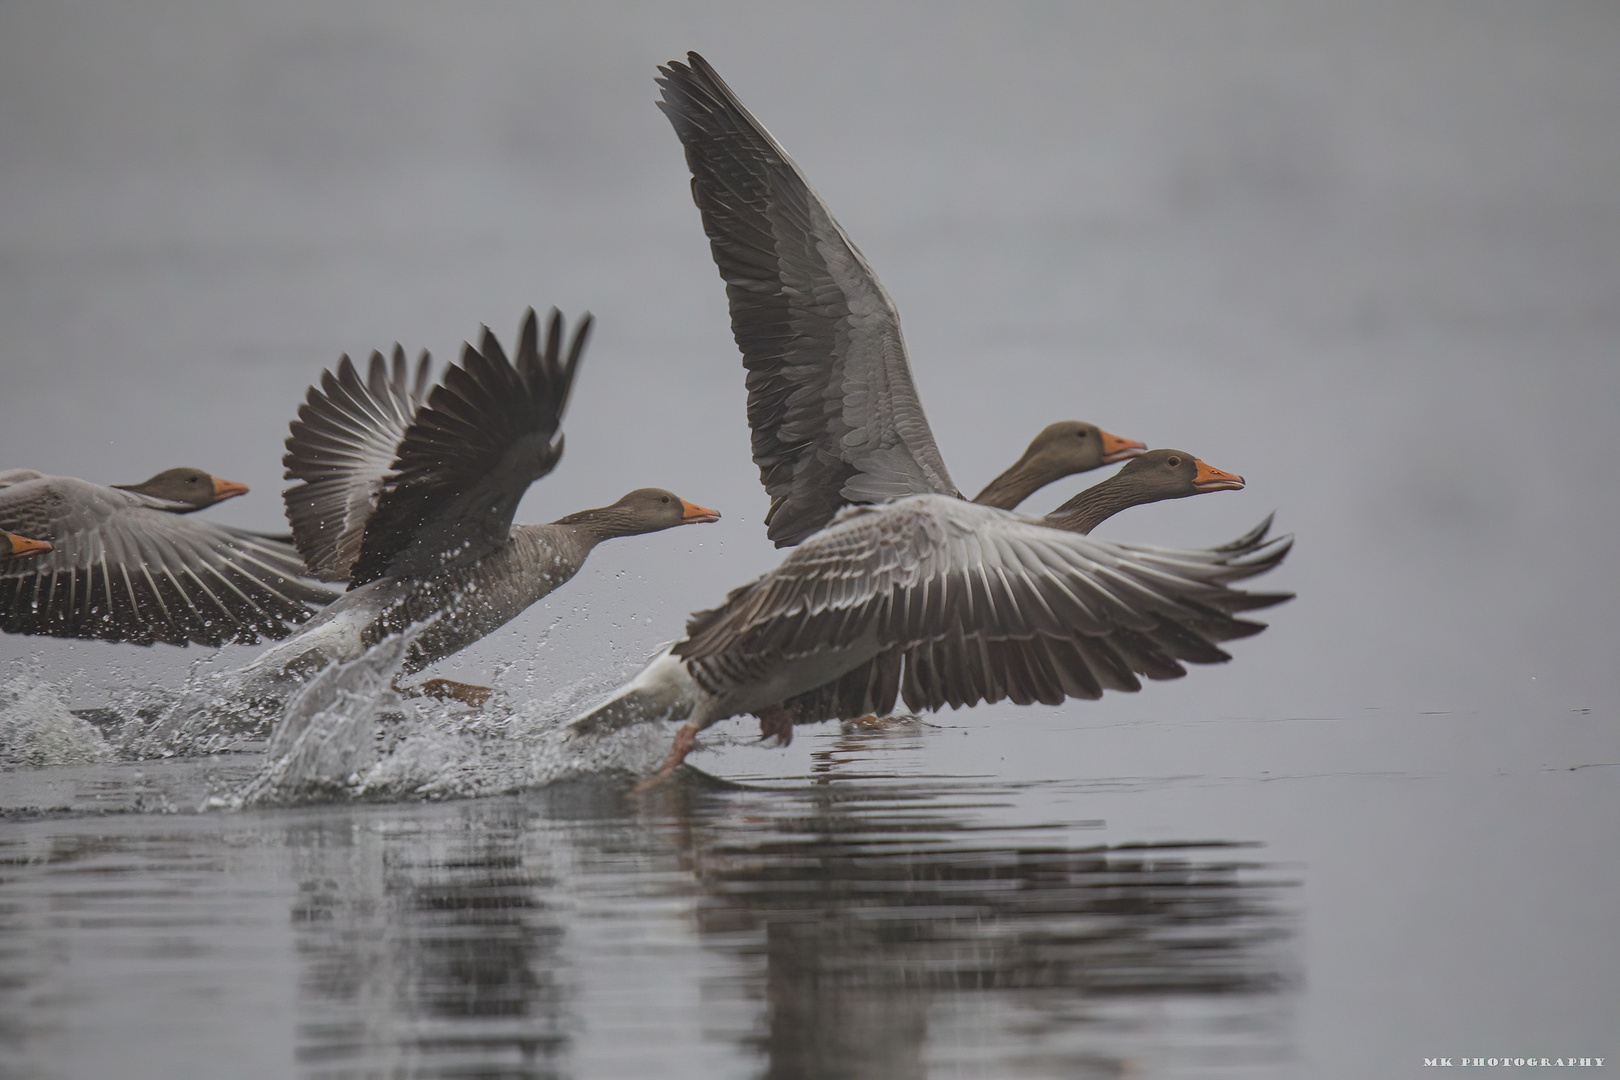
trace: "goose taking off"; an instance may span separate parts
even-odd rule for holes
[[[1096,698],[1106,689],[1137,691],[1140,676],[1162,680],[1184,675],[1183,662],[1212,663],[1230,659],[1217,643],[1259,632],[1264,626],[1235,615],[1281,602],[1289,595],[1245,593],[1229,583],[1267,571],[1286,555],[1292,540],[1265,541],[1270,520],[1230,545],[1208,550],[1180,550],[1094,540],[1085,533],[1118,510],[1144,503],[1242,487],[1243,481],[1178,450],[1157,450],[1132,460],[1118,473],[1041,520],[934,494],[848,509],[755,582],[733,591],[720,607],[691,616],[685,637],[630,685],[642,695],[685,693],[691,712],[657,778],[665,777],[683,760],[703,728],[731,716],[753,712],[766,733],[789,739],[793,724],[888,713],[899,698],[916,711],[1000,701],[1058,703],[1069,697]],[[623,708],[623,692],[573,723],[580,733],[612,726],[637,713]]]
[[[122,642],[218,645],[283,638],[336,594],[303,581],[306,569],[292,546],[284,540],[183,515],[246,492],[246,486],[217,478],[199,469],[169,469],[140,484],[105,486],[71,477],[49,476],[30,469],[0,472],[0,529],[49,542],[53,550],[30,559],[6,561],[0,568],[0,628],[7,632]]]
[[[720,519],[718,514],[657,488],[636,489],[608,507],[573,513],[547,525],[512,525],[515,510],[530,484],[551,472],[562,455],[561,420],[593,320],[584,316],[564,351],[562,316],[553,309],[542,348],[533,309],[524,318],[516,351],[510,359],[487,327],[477,348],[469,344],[430,394],[425,352],[412,372],[397,347],[391,364],[374,353],[364,380],[347,356],[311,390],[287,441],[286,476],[298,482],[283,495],[295,541],[315,575],[349,582],[349,590],[296,637],[264,653],[249,669],[303,677],[326,664],[355,657],[390,633],[417,626],[403,669],[411,674],[491,633],[574,576],[602,540]]]
[[[754,459],[771,502],[766,518],[769,536],[779,548],[798,544],[827,524],[842,507],[928,493],[961,497],[940,455],[912,380],[895,306],[876,276],[790,158],[701,55],[688,53],[688,65],[673,61],[660,68],[661,107],[685,147],[692,189],[729,301],[733,333],[747,369],[748,413]],[[986,487],[973,501],[1010,510],[1039,487],[1073,473],[1124,460],[1145,447],[1088,425],[1072,422],[1048,426],[1013,467]]]

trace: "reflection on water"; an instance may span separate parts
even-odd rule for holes
[[[123,1076],[176,1075],[174,1046],[231,1075],[232,1039],[261,1025],[268,998],[286,994],[292,1060],[258,1064],[265,1076],[555,1077],[656,1075],[810,1077],[1249,1075],[1286,1052],[1288,990],[1295,966],[1288,887],[1249,844],[1104,845],[1098,822],[1037,820],[1032,788],[851,776],[775,789],[726,787],[696,775],[638,802],[619,784],[582,780],[527,795],[438,805],[352,806],[229,814],[14,820],[0,836],[0,952],[9,978],[0,987],[0,1049],[73,1076],[95,1073],[96,1018],[138,1007],[145,1023],[114,1058]],[[205,999],[218,1058],[184,1025]],[[147,975],[132,1002],[130,955]]]
[[[407,1062],[410,1075],[567,1076],[582,1042],[641,1043],[649,1065],[697,1031],[731,1045],[737,1066],[771,1077],[987,1075],[1144,1075],[1228,1053],[1247,1066],[1276,1050],[1278,1002],[1290,966],[1281,897],[1250,849],[1216,844],[1080,848],[1039,842],[1046,829],[990,826],[977,813],[1017,797],[1008,791],[841,784],[789,792],[673,791],[659,814],[633,817],[616,790],[584,783],[529,799],[464,808],[431,833],[355,831],[349,822],[311,826],[295,838],[303,899],[295,915],[306,966],[299,1060],[337,1075],[382,1061]],[[684,971],[657,962],[658,935],[630,947],[646,964],[647,990],[690,996],[686,981],[703,973],[692,1011],[580,1008],[593,958],[568,936],[581,919],[625,923],[612,909],[625,904],[645,909],[675,900],[665,929],[682,933],[693,916],[703,955]]]
[[[288,833],[300,895],[291,912],[302,963],[297,1059],[313,1076],[339,1076],[393,1066],[413,1076],[564,1076],[559,1060],[573,1029],[566,961],[559,949],[565,933],[554,896],[560,887],[543,862],[525,853],[526,810],[504,800],[468,817],[457,815],[436,831],[357,828],[354,819],[316,822]]]
[[[1217,1001],[1273,996],[1286,980],[1276,885],[1261,882],[1251,853],[1216,844],[1077,848],[1026,841],[1001,847],[1003,829],[975,829],[940,792],[851,790],[839,786],[813,791],[802,806],[767,822],[715,834],[699,850],[699,932],[740,961],[763,959],[763,977],[736,984],[734,992],[763,996],[767,1026],[758,1044],[769,1057],[769,1077],[918,1077],[945,1072],[974,1075],[1126,1075],[1143,1050],[1141,1027],[1169,1001],[1207,1000],[1205,1037],[1241,1016],[1253,1026],[1270,1008],[1247,999],[1230,1009]],[[1219,1038],[1209,1038],[1199,1050],[1214,1053]]]
[[[1019,1056],[1042,1059],[1072,1075],[1098,1067],[1112,1076],[1125,1062],[1097,1056],[1089,1029],[1109,1026],[1109,1004],[1121,996],[1263,994],[1277,990],[1282,975],[1265,945],[1275,933],[1255,892],[1238,881],[1241,866],[1198,851],[1080,852],[1061,850],[871,850],[861,841],[825,838],[720,852],[699,913],[703,933],[719,936],[741,957],[764,953],[770,1076],[916,1076],[970,1048],[1024,1039]]]

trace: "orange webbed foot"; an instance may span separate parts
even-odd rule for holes
[[[429,696],[442,700],[456,700],[475,708],[482,707],[493,694],[492,688],[458,682],[441,678],[431,678],[419,684],[408,687],[401,687],[395,682],[394,689],[402,695],[416,697]]]
[[[693,723],[685,723],[677,732],[670,750],[665,760],[656,773],[635,785],[632,792],[639,794],[652,790],[667,780],[696,746],[699,729]]]

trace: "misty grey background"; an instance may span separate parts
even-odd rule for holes
[[[1315,1075],[1397,1075],[1438,1053],[1591,1053],[1612,1049],[1618,946],[1613,926],[1620,581],[1611,564],[1620,506],[1611,428],[1620,406],[1620,10],[1609,4],[870,4],[290,5],[12,3],[0,8],[0,464],[124,483],[185,463],[253,486],[211,517],[277,529],[285,425],[321,367],[398,342],[448,361],[482,322],[509,341],[526,305],[600,319],[567,420],[564,462],[524,500],[519,520],[548,520],[652,483],[725,513],[722,523],[605,545],[572,585],[441,672],[538,686],[635,664],[697,609],[776,562],[746,435],[742,373],[677,143],[652,101],[654,65],[698,48],[793,155],[880,275],[901,310],[915,375],[953,478],[973,491],[1011,461],[1042,424],[1072,416],[1246,475],[1248,490],[1136,510],[1103,527],[1109,537],[1188,546],[1224,542],[1273,509],[1298,548],[1265,585],[1298,591],[1229,665],[1100,702],[960,712],[906,767],[1018,779],[1206,777],[1104,807],[1114,838],[1202,834],[1260,840],[1304,868],[1305,971],[1293,1038]],[[127,680],[175,681],[204,653],[3,638],[0,659],[30,659],[87,703]],[[812,738],[783,753],[736,747],[696,763],[732,776],[802,773]],[[1030,501],[1041,512],[1081,486],[1074,481]]]

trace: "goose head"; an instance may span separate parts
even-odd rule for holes
[[[1224,490],[1241,490],[1245,485],[1242,477],[1216,468],[1184,451],[1166,448],[1146,452],[1132,459],[1114,476],[1080,493],[1046,517],[1047,524],[1085,534],[1116,513],[1137,505]]]
[[[246,485],[216,477],[200,469],[188,468],[174,468],[159,473],[139,484],[112,486],[175,504],[174,511],[184,513],[205,508],[223,500],[248,493]]]
[[[993,480],[972,501],[1011,510],[1038,489],[1062,478],[1126,460],[1147,450],[1144,443],[1114,435],[1090,423],[1070,420],[1050,424],[1038,434],[1017,462]]]
[[[1050,481],[1074,474],[1125,461],[1144,453],[1148,449],[1143,442],[1119,437],[1088,422],[1069,420],[1051,424],[1041,431],[1030,444],[1021,460],[1034,472]]]
[[[568,515],[557,523],[579,527],[599,539],[646,534],[682,525],[717,522],[721,515],[716,511],[688,502],[668,490],[657,488],[642,488],[630,492],[609,506]]]
[[[1241,490],[1246,484],[1241,476],[1220,470],[1184,451],[1169,449],[1149,451],[1131,460],[1114,479],[1117,483],[1133,494],[1139,494],[1141,502],[1158,501],[1223,490]]]

